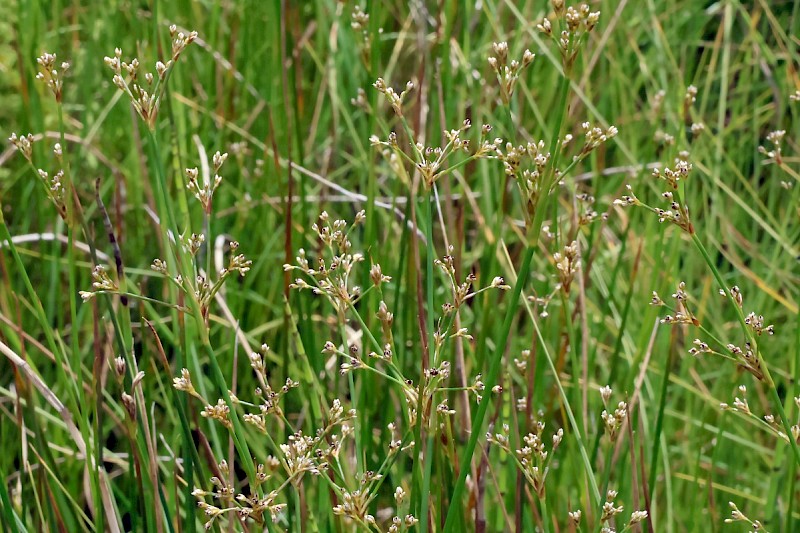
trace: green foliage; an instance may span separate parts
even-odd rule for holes
[[[569,11],[557,1],[407,2],[151,1],[19,0],[0,5],[0,55],[0,122],[11,143],[0,154],[0,525],[7,531],[192,531],[203,527],[277,531],[738,531],[796,531],[800,526],[797,489],[800,349],[800,161],[798,147],[800,3],[792,2],[593,1],[587,11]]]

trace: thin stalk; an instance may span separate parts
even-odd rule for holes
[[[581,436],[580,430],[569,403],[567,395],[558,377],[558,373],[550,353],[544,344],[543,340],[544,338],[537,322],[532,320],[533,325],[537,336],[542,344],[544,355],[552,373],[561,398],[563,402],[563,408],[566,414],[571,427],[576,436],[578,446],[589,483],[589,487],[596,506],[600,507],[603,501],[591,466],[591,462]]]
[[[435,325],[433,316],[434,310],[434,296],[433,292],[434,282],[434,256],[435,252],[433,241],[433,196],[430,192],[426,197],[426,243],[427,247],[426,270],[426,288],[427,310],[426,317],[428,341],[428,365],[435,365],[434,341]],[[428,517],[429,497],[433,458],[433,437],[435,432],[435,428],[427,428],[430,432],[427,438],[423,460],[424,468],[422,489],[419,495],[420,521],[420,533],[427,533],[428,527]],[[425,416],[426,405],[424,405],[425,373],[426,369],[423,364],[419,387],[417,405],[417,425],[422,439],[422,427]]]
[[[543,493],[539,499],[540,506],[540,510],[542,517],[542,525],[543,533],[550,533],[550,526],[551,520],[548,506],[547,505],[546,495]]]
[[[674,355],[674,351],[671,346],[668,351],[667,361],[664,369],[662,385],[659,396],[658,411],[656,416],[655,427],[653,435],[649,482],[649,487],[655,487],[658,468],[657,462],[661,443],[661,436],[663,428],[664,416],[667,400],[667,396],[669,385],[669,379]]]

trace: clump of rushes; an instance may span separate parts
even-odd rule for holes
[[[210,479],[211,490],[195,488],[192,494],[198,499],[198,505],[208,518],[205,527],[209,530],[216,519],[227,513],[238,518],[244,525],[247,521],[263,526],[268,518],[275,523],[285,519],[286,503],[281,501],[289,488],[297,494],[305,474],[316,476],[330,473],[334,483],[336,474],[342,472],[338,462],[344,443],[353,432],[352,422],[356,416],[355,409],[345,410],[339,399],[334,399],[320,427],[310,436],[294,429],[292,423],[287,419],[281,406],[284,397],[300,384],[288,377],[280,388],[273,388],[268,381],[266,359],[270,350],[267,345],[262,345],[260,351],[250,354],[249,361],[259,384],[254,390],[255,401],[249,402],[233,396],[234,403],[246,411],[242,418],[245,423],[254,428],[263,439],[270,454],[265,463],[257,464],[253,476],[248,475],[248,493],[239,492],[231,480],[229,465],[224,461],[220,462],[218,474]],[[205,405],[201,415],[220,424],[227,429],[233,429],[228,406],[222,398],[214,404],[205,399],[197,390],[187,369],[182,369],[180,377],[173,380],[174,388],[195,398]],[[286,443],[277,443],[272,436],[282,432],[289,427],[289,435]],[[378,480],[383,476],[372,476]],[[214,503],[207,502],[210,497]]]
[[[374,263],[370,269],[371,286],[364,291],[352,281],[358,277],[354,271],[355,266],[365,260],[362,253],[353,251],[349,236],[352,230],[366,219],[363,211],[358,213],[352,226],[340,219],[332,220],[326,211],[312,227],[324,254],[311,260],[304,249],[299,250],[295,264],[284,264],[284,270],[301,272],[307,278],[297,277],[290,288],[309,291],[326,298],[336,311],[340,324],[344,324],[348,316],[356,317],[363,327],[363,322],[354,307],[372,290],[381,292],[382,285],[391,281],[391,277],[383,274],[380,264]],[[451,290],[451,300],[442,304],[442,315],[438,321],[433,337],[434,354],[432,367],[426,370],[423,382],[423,417],[425,427],[431,425],[433,398],[450,374],[450,362],[441,358],[446,341],[459,337],[471,339],[467,328],[454,329],[454,318],[463,304],[486,290],[493,289],[506,290],[510,287],[499,277],[494,277],[486,287],[474,289],[475,276],[469,275],[462,283],[457,280],[452,254],[433,261],[448,277]],[[322,349],[323,353],[341,358],[340,373],[345,376],[358,369],[375,372],[400,386],[408,408],[409,423],[412,427],[417,421],[419,400],[417,388],[413,386],[414,381],[406,377],[394,360],[393,314],[382,300],[376,315],[381,324],[383,343],[379,341],[366,329],[372,349],[362,349],[353,344],[341,346],[333,341],[327,341]],[[367,363],[368,359],[379,361],[386,365],[388,373]],[[438,409],[439,413],[451,414],[449,409]],[[476,392],[477,384],[468,388]]]
[[[44,187],[48,198],[55,207],[60,218],[65,222],[67,235],[67,265],[70,325],[75,329],[78,323],[77,284],[78,270],[76,254],[76,236],[82,232],[84,240],[88,243],[94,266],[98,264],[93,237],[84,219],[79,197],[72,181],[66,143],[66,125],[63,102],[64,78],[71,65],[67,62],[58,63],[56,54],[46,52],[36,59],[38,71],[36,77],[51,92],[56,103],[59,141],[53,145],[53,152],[58,168],[52,175],[35,164],[33,145],[35,137],[31,134],[12,134],[8,140],[21,153]],[[115,520],[115,510],[111,509],[102,512],[101,479],[104,475],[102,440],[100,436],[103,405],[101,378],[102,365],[95,365],[93,369],[94,389],[94,402],[87,401],[83,387],[68,387],[68,410],[61,414],[67,420],[74,414],[80,426],[80,433],[84,444],[94,443],[93,447],[83,449],[94,508],[95,527],[103,530],[106,518]],[[4,207],[0,198],[0,241],[10,249],[18,270],[17,275],[21,276],[46,337],[49,349],[56,362],[56,372],[62,382],[74,382],[74,377],[67,377],[67,371],[78,371],[83,365],[78,334],[70,335],[71,358],[62,343],[57,343],[53,327],[47,319],[44,309],[16,249],[3,216]],[[121,351],[127,355],[131,337],[129,324],[114,323],[114,332]],[[129,393],[122,396],[123,406],[129,415],[128,422],[135,420],[135,401]],[[104,285],[115,286],[110,277],[102,275],[94,280]],[[136,436],[141,444],[141,431]],[[139,374],[132,374],[131,378],[136,379]],[[120,271],[121,258],[117,264]]]
[[[498,380],[505,349],[523,289],[529,276],[533,254],[538,247],[546,212],[545,203],[554,195],[565,176],[598,147],[617,135],[615,126],[602,127],[583,122],[584,141],[565,166],[561,167],[561,157],[573,144],[573,135],[564,133],[570,82],[577,59],[599,19],[600,12],[593,12],[586,3],[576,7],[566,6],[564,0],[552,0],[553,18],[547,17],[538,24],[539,31],[555,43],[561,56],[563,72],[552,109],[552,127],[548,144],[544,139],[530,141],[525,144],[495,141],[495,158],[502,162],[506,175],[514,179],[521,194],[525,221],[525,248],[506,314],[495,340],[495,350],[489,361],[489,370],[484,379],[486,388],[494,389]],[[484,397],[473,417],[472,431],[460,464],[460,474],[454,489],[444,531],[451,532],[456,527],[467,475],[489,406],[489,399]],[[576,435],[594,502],[599,505],[601,497],[585,448],[580,437],[580,429],[570,408],[563,389],[558,381],[559,389],[570,424]],[[522,65],[517,63],[515,73],[496,70],[501,87],[500,91],[505,101]],[[498,57],[506,58],[507,48],[500,43],[492,47],[495,54],[489,63],[499,65]],[[575,273],[571,271],[576,264],[563,265],[563,256],[558,262],[567,269],[563,272],[565,279]],[[530,64],[534,54],[525,53],[522,63]],[[557,375],[552,359],[546,354],[551,370]]]
[[[411,128],[404,115],[403,105],[406,97],[413,88],[413,82],[407,82],[405,89],[399,94],[380,77],[373,85],[385,98],[394,111],[406,137],[404,141],[399,140],[396,132],[392,131],[384,141],[374,134],[370,139],[372,145],[384,148],[384,154],[398,177],[408,185],[412,195],[417,195],[417,184],[421,181],[423,187],[421,219],[424,223],[426,246],[425,296],[427,309],[424,326],[420,331],[426,350],[420,360],[420,376],[416,392],[417,410],[422,409],[423,424],[415,425],[415,442],[425,443],[424,447],[420,445],[415,461],[423,462],[421,486],[415,483],[416,492],[412,493],[421,519],[421,532],[426,533],[428,525],[429,487],[433,463],[434,428],[425,436],[429,420],[427,402],[435,385],[425,386],[431,378],[438,382],[442,377],[436,368],[445,362],[437,361],[442,331],[436,327],[434,316],[434,271],[437,255],[433,236],[435,189],[437,181],[474,160],[495,157],[501,140],[497,139],[490,140],[491,126],[486,124],[481,127],[477,145],[473,148],[470,139],[466,138],[466,133],[471,127],[471,120],[464,120],[458,129],[445,130],[443,134],[444,146],[426,146],[417,140],[418,136]],[[406,165],[418,173],[420,180],[411,180]],[[449,407],[443,406],[437,413],[451,413]],[[448,320],[453,323],[456,312]],[[443,331],[450,328],[449,323]]]
[[[188,186],[202,206],[204,217],[204,230],[194,234],[190,228],[190,218],[187,208],[181,203],[180,224],[167,179],[167,166],[162,160],[159,138],[159,111],[166,94],[166,85],[178,61],[188,46],[197,39],[197,32],[183,33],[174,25],[169,28],[171,44],[169,60],[155,62],[154,72],[142,72],[139,60],[122,61],[122,49],[115,48],[113,56],[104,58],[105,63],[114,73],[112,81],[116,87],[126,95],[137,115],[145,124],[149,156],[148,160],[155,183],[157,210],[161,219],[159,225],[164,256],[154,261],[151,268],[169,279],[171,297],[175,303],[185,299],[186,309],[195,321],[195,334],[190,338],[192,342],[199,342],[202,355],[208,359],[211,378],[223,403],[209,404],[215,409],[206,409],[207,414],[225,416],[229,422],[228,429],[243,469],[250,479],[255,479],[256,467],[248,445],[244,427],[210,341],[208,318],[210,303],[228,277],[235,273],[244,276],[251,266],[250,261],[237,252],[238,244],[232,241],[229,263],[218,272],[216,279],[211,277],[211,254],[206,254],[208,261],[203,269],[197,262],[198,253],[202,246],[212,242],[209,223],[213,193],[218,185],[217,171],[226,158],[221,153],[214,157],[214,180],[204,177],[203,184],[192,182],[193,171],[188,171]],[[180,412],[185,459],[190,465],[192,460],[190,449],[194,446],[188,419]],[[181,367],[185,356],[193,359],[193,366],[200,367],[198,350],[187,350],[188,354],[178,353],[177,362]],[[260,489],[254,485],[250,485],[256,492]]]
[[[509,288],[500,277],[494,277],[486,287],[474,288],[475,277],[469,274],[463,281],[457,278],[453,255],[449,254],[433,261],[449,280],[450,298],[443,304],[441,317],[436,321],[432,336],[430,363],[418,381],[407,377],[394,359],[393,315],[384,301],[380,302],[377,317],[381,325],[381,343],[369,330],[355,307],[370,291],[377,291],[382,300],[382,286],[392,278],[384,274],[379,264],[373,264],[368,272],[372,285],[363,291],[354,281],[358,276],[354,269],[364,261],[364,255],[353,250],[350,234],[366,219],[363,211],[357,214],[352,225],[341,219],[333,219],[325,211],[311,227],[322,255],[312,258],[301,248],[294,264],[284,264],[284,270],[302,273],[290,286],[296,290],[308,290],[326,299],[336,311],[342,343],[328,340],[321,352],[340,359],[339,372],[350,379],[351,389],[354,384],[352,377],[355,371],[367,371],[378,375],[397,387],[406,405],[406,425],[408,433],[402,440],[393,438],[390,450],[393,454],[401,449],[411,448],[417,440],[410,441],[411,431],[431,437],[440,431],[452,439],[452,426],[449,420],[455,412],[444,395],[454,390],[464,390],[480,396],[485,387],[478,375],[468,387],[455,389],[446,386],[451,373],[451,363],[443,357],[447,343],[457,338],[472,339],[467,328],[455,327],[457,315],[464,304],[479,294],[491,289],[505,290]],[[334,509],[334,513],[344,517],[347,521],[375,527],[375,518],[369,514],[367,506],[377,489],[362,480],[378,481],[365,470],[358,487],[342,488],[344,503]],[[356,319],[362,328],[367,346],[361,347],[350,342],[344,328],[349,317]],[[389,531],[399,531],[418,523],[413,514],[398,513],[392,520]]]

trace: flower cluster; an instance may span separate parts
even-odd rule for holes
[[[96,294],[103,293],[113,293],[119,290],[119,286],[117,284],[110,276],[105,266],[101,265],[97,265],[92,272],[92,291],[78,291],[83,301],[87,301],[94,297]]]
[[[56,54],[50,53],[45,53],[37,59],[39,70],[35,78],[45,83],[47,87],[51,90],[57,102],[60,104],[62,100],[63,79],[62,77],[70,67],[69,62],[63,62],[58,67]]]
[[[570,288],[576,274],[580,268],[580,254],[577,240],[571,243],[566,245],[563,252],[557,252],[553,254],[553,261],[557,269],[560,285],[566,295],[570,294]]]
[[[524,445],[518,449],[514,450],[514,456],[518,467],[537,495],[541,498],[545,493],[545,483],[552,460],[552,455],[563,440],[564,433],[561,427],[552,435],[550,451],[548,451],[543,438],[545,424],[541,421],[533,421],[533,430],[522,438]],[[493,434],[489,431],[486,436],[488,442],[497,446],[506,452],[511,453],[508,435],[509,429],[507,425],[503,425],[503,432]]]
[[[349,227],[346,221],[340,219],[332,220],[326,211],[320,214],[318,222],[311,227],[324,251],[313,263],[308,258],[304,249],[300,249],[296,258],[296,264],[283,264],[284,271],[300,271],[311,279],[311,284],[302,278],[297,278],[289,287],[301,290],[310,290],[315,294],[326,297],[342,318],[346,311],[363,297],[369,289],[363,293],[360,286],[353,284],[353,270],[356,265],[364,261],[364,254],[352,251],[352,244],[349,238],[349,233],[366,219],[364,211],[357,213],[354,222]],[[379,265],[373,265],[371,279],[376,289],[392,279],[388,276],[383,275]]]
[[[180,274],[170,278],[167,261],[160,259],[154,259],[150,269],[166,277],[183,292],[196,300],[199,306],[203,317],[207,317],[211,302],[215,296],[222,288],[225,282],[231,275],[236,274],[242,277],[246,275],[252,265],[252,261],[248,259],[242,254],[237,253],[239,246],[238,241],[230,241],[228,245],[229,255],[228,264],[219,271],[216,280],[211,280],[203,273],[197,274],[192,282]],[[205,234],[192,234],[186,237],[184,249],[194,259],[205,242]]]
[[[607,213],[600,214],[594,209],[595,197],[587,193],[580,193],[575,196],[578,209],[579,209],[578,220],[578,226],[586,226],[594,222],[599,218],[606,220],[607,218]]]
[[[403,103],[406,97],[414,88],[413,82],[409,81],[407,82],[404,90],[399,94],[390,86],[385,81],[383,78],[378,78],[373,84],[374,88],[384,95],[387,101],[398,116],[403,116]]]
[[[523,52],[521,60],[508,60],[508,43],[504,41],[502,42],[495,42],[492,46],[494,55],[489,57],[488,61],[500,84],[501,94],[501,98],[504,104],[508,104],[522,70],[526,69],[533,61],[536,55],[527,49]]]
[[[272,472],[279,467],[279,462],[271,457],[266,464],[257,464],[256,478],[250,482],[250,494],[236,493],[235,487],[225,480],[230,479],[230,468],[224,459],[218,466],[219,476],[214,476],[209,480],[214,489],[207,491],[197,488],[193,490],[192,495],[198,499],[198,506],[208,518],[205,527],[206,531],[211,529],[215,520],[226,513],[235,513],[238,518],[243,521],[249,519],[259,524],[263,524],[267,515],[274,522],[279,521],[286,507],[286,503],[276,503],[280,491],[272,491],[261,494],[260,487],[272,477]],[[215,499],[217,504],[209,504],[204,500],[209,497]]]
[[[501,143],[500,139],[489,140],[488,136],[492,129],[489,125],[482,125],[477,149],[473,151],[469,139],[465,138],[464,133],[471,128],[471,123],[467,118],[458,129],[444,130],[443,135],[446,142],[444,146],[426,146],[419,142],[411,142],[411,154],[407,153],[400,145],[396,133],[392,131],[385,142],[375,135],[370,137],[370,143],[374,146],[381,146],[389,149],[389,153],[403,161],[410,163],[419,172],[422,177],[426,190],[430,190],[434,183],[439,179],[474,159],[494,157],[497,147]],[[402,97],[405,92],[398,96],[388,88],[385,93],[387,98],[396,111],[402,103]],[[448,160],[459,152],[465,154],[464,158],[448,167]],[[398,114],[406,127],[406,135],[413,136],[402,116]]]
[[[738,509],[737,505],[733,502],[729,502],[729,506],[731,509],[731,517],[726,519],[724,523],[744,522],[748,523],[753,532],[766,532],[766,531],[762,523],[758,520],[751,519]]]
[[[628,406],[626,402],[620,401],[612,413],[610,413],[604,409],[601,414],[601,418],[603,422],[606,435],[612,443],[616,440],[628,414]]]
[[[207,404],[201,412],[202,417],[218,421],[225,427],[232,430],[232,423],[229,417],[230,413],[230,408],[223,399],[218,399],[217,404]]]
[[[477,279],[476,275],[472,273],[468,274],[463,282],[458,282],[453,254],[453,247],[450,245],[449,253],[441,258],[434,261],[434,264],[439,267],[448,278],[452,301],[447,303],[443,307],[444,314],[447,315],[458,309],[468,300],[487,290],[492,289],[507,290],[511,287],[505,283],[503,277],[495,277],[491,280],[490,284],[482,288],[474,289],[473,284]]]
[[[35,139],[33,135],[29,133],[28,135],[12,133],[8,140],[26,159],[43,185],[47,195],[50,200],[57,209],[59,216],[66,221],[68,212],[64,170],[60,169],[52,175],[46,171],[40,168],[36,168],[33,162],[33,146]],[[54,143],[53,152],[57,162],[61,165],[63,153],[61,143]]]
[[[546,172],[550,162],[551,154],[545,150],[545,144],[543,140],[529,142],[525,145],[514,145],[510,143],[506,143],[504,148],[497,147],[497,157],[503,164],[506,175],[512,177],[516,182],[525,204],[525,214],[526,226],[531,224],[535,208],[540,198],[549,194],[554,184],[546,179]],[[525,162],[527,168],[522,167]]]
[[[178,31],[176,26],[172,25],[169,29],[172,43],[171,58],[165,63],[159,60],[155,64],[155,75],[149,71],[140,77],[140,64],[138,59],[134,58],[128,62],[122,61],[122,52],[121,48],[115,48],[113,57],[106,56],[103,61],[115,73],[112,80],[115,85],[128,96],[136,112],[151,130],[155,129],[156,121],[168,78],[175,64],[187,46],[197,39],[198,34],[194,31],[187,34]]]
[[[667,305],[654,290],[650,304],[656,306],[663,306],[674,312],[666,315],[659,321],[663,324],[679,325],[677,324],[688,324],[696,326],[700,325],[699,321],[691,311],[688,306],[689,295],[686,291],[686,284],[682,280],[678,285],[675,292],[671,296],[675,303],[675,307],[673,308]]]
[[[334,488],[340,495],[341,503],[333,506],[332,511],[334,515],[341,516],[347,524],[357,524],[368,530],[382,531],[375,516],[368,512],[370,504],[374,498],[384,476],[374,471],[367,471],[360,478],[358,488],[353,490],[338,487]],[[397,505],[396,514],[391,518],[388,533],[396,533],[407,530],[418,524],[418,519],[411,514],[406,513],[404,517],[401,509],[407,509],[407,492],[401,487],[397,487],[394,492],[394,498]]]
[[[624,509],[623,505],[616,506],[615,503],[618,493],[614,490],[608,490],[606,496],[606,500],[603,504],[602,509],[602,513],[600,519],[601,523],[607,523],[615,516],[621,513]]]
[[[593,126],[590,122],[586,121],[581,124],[581,129],[584,134],[584,142],[579,153],[573,159],[581,159],[589,154],[600,146],[617,136],[618,130],[613,124],[605,128],[597,126]],[[567,138],[563,144],[568,143],[572,138]]]
[[[361,51],[362,60],[365,65],[369,65],[371,50],[371,39],[369,29],[369,22],[370,18],[369,14],[364,11],[362,7],[357,4],[353,8],[350,26],[354,32]]]
[[[228,154],[217,151],[212,158],[213,170],[214,178],[210,178],[207,174],[203,176],[203,181],[202,186],[198,180],[199,174],[197,167],[186,169],[187,183],[186,187],[195,197],[203,207],[205,214],[211,214],[213,195],[223,179],[218,173],[221,167],[227,159]]]
[[[324,426],[316,431],[314,436],[305,435],[301,430],[289,435],[287,442],[276,445],[276,456],[269,456],[265,464],[256,465],[255,479],[248,479],[250,494],[237,494],[234,486],[225,480],[230,478],[230,472],[224,460],[219,466],[220,476],[212,477],[210,481],[214,489],[210,491],[196,488],[192,494],[199,499],[198,505],[210,519],[205,525],[208,530],[216,518],[227,512],[235,513],[240,520],[249,519],[262,525],[267,515],[274,521],[280,519],[286,505],[277,501],[281,491],[290,484],[297,488],[305,474],[319,475],[326,471],[331,461],[337,460],[344,440],[354,431],[348,422],[357,416],[354,410],[345,411],[338,400],[334,400]],[[201,414],[205,417],[217,419],[226,427],[230,427],[227,406],[221,401],[215,406],[207,406]],[[182,377],[174,379],[175,387],[188,392],[194,390],[188,371],[184,371]],[[283,480],[276,490],[266,491],[261,487],[278,474],[280,469]],[[298,384],[289,380],[279,394],[283,394]],[[206,497],[211,497],[219,502],[216,506],[205,502]],[[333,433],[336,427],[340,428],[340,434]],[[266,394],[275,400],[277,396]],[[271,413],[279,413],[274,408]],[[245,404],[237,399],[236,403]]]
[[[690,234],[694,234],[695,230],[690,218],[688,206],[680,200],[680,196],[677,192],[680,181],[686,179],[692,169],[692,165],[687,161],[688,153],[682,151],[672,168],[667,167],[663,169],[657,168],[653,170],[652,176],[667,183],[668,189],[661,194],[661,198],[669,204],[667,209],[653,207],[643,202],[634,195],[630,185],[627,186],[629,194],[614,201],[615,205],[626,207],[635,205],[644,207],[657,215],[660,223],[670,222]]]
[[[783,165],[782,148],[781,148],[786,132],[785,130],[776,130],[771,132],[767,136],[767,140],[772,146],[772,148],[766,148],[763,146],[758,146],[759,153],[764,155],[778,165]]]
[[[567,7],[564,0],[551,0],[552,7],[555,15],[555,23],[546,17],[536,26],[539,31],[556,41],[562,57],[562,63],[566,71],[571,70],[581,47],[587,36],[594,28],[599,20],[600,11],[592,12],[589,4],[581,4],[576,8],[571,6]]]
[[[265,343],[259,352],[250,353],[249,359],[260,385],[254,391],[257,398],[258,413],[247,413],[243,415],[243,421],[254,426],[263,433],[267,433],[267,420],[269,416],[274,415],[281,418],[283,414],[280,404],[284,396],[290,391],[300,385],[289,377],[280,388],[275,389],[268,383],[266,366],[265,361],[269,352],[269,348]]]
[[[800,441],[800,422],[790,426],[790,435],[787,435],[784,427],[774,415],[770,414],[759,416],[752,411],[747,398],[747,390],[745,385],[739,385],[737,389],[738,393],[731,404],[724,402],[720,404],[720,410],[739,414],[752,419],[758,424],[778,438],[788,442],[792,439],[796,442]],[[800,411],[800,396],[794,398],[795,405]]]

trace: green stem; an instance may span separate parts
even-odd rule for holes
[[[546,496],[543,492],[540,499],[539,499],[542,518],[542,525],[543,533],[550,533],[550,525],[551,521],[549,511],[547,504]]]
[[[426,206],[426,243],[427,247],[426,268],[426,291],[427,307],[426,318],[428,343],[428,366],[436,366],[434,345],[435,325],[433,316],[434,312],[434,263],[435,252],[433,240],[433,196],[429,190],[425,198]],[[427,533],[428,527],[428,517],[429,497],[433,458],[433,436],[435,431],[434,427],[428,427],[429,433],[423,455],[424,472],[421,493],[419,494],[420,524],[420,533]],[[417,425],[419,429],[419,438],[417,442],[421,444],[426,407],[424,393],[426,380],[425,373],[427,369],[423,366],[420,378],[417,405]]]
[[[673,355],[674,351],[670,345],[666,364],[664,368],[662,385],[661,387],[652,445],[649,485],[651,487],[655,487],[658,468],[658,458],[663,427],[664,415],[666,406],[670,372],[673,362]]]

